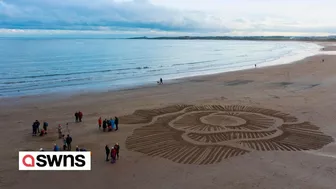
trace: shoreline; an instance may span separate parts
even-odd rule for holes
[[[226,76],[232,76],[236,74],[242,75],[256,71],[261,71],[261,72],[269,70],[285,68],[291,65],[298,64],[303,64],[311,59],[318,58],[322,59],[329,56],[336,57],[336,52],[328,51],[324,53],[321,50],[321,54],[311,56],[295,61],[288,63],[278,65],[274,65],[257,68],[253,68],[241,70],[226,72],[196,76],[186,77],[175,79],[169,80],[162,85],[154,84],[150,84],[134,87],[117,90],[96,91],[60,95],[56,93],[51,94],[31,95],[30,96],[12,97],[0,98],[0,106],[5,107],[18,107],[27,106],[35,104],[46,103],[53,103],[58,102],[64,100],[69,100],[79,98],[99,98],[111,95],[123,93],[129,93],[133,91],[141,91],[157,89],[159,87],[167,87],[177,85],[183,85],[189,83],[196,83],[213,79],[214,78]]]
[[[35,98],[46,99],[50,97],[61,99],[71,98],[71,97],[84,95],[86,94],[90,94],[109,93],[119,91],[125,91],[156,86],[155,82],[149,83],[142,84],[126,87],[122,87],[115,89],[86,89],[80,90],[73,92],[67,91],[57,92],[53,92],[42,94],[23,95],[15,96],[0,96],[0,105],[2,105],[4,101],[8,101],[12,102],[17,101],[21,99],[33,99]],[[287,55],[274,60],[266,61],[262,63],[256,65],[258,69],[268,67],[289,64],[293,63],[312,56],[318,55],[323,53],[322,49],[328,47],[330,51],[335,51],[333,44],[335,43],[323,42],[302,42],[305,43],[313,43],[319,46],[319,50],[313,52],[309,51],[293,55]],[[239,68],[227,69],[227,71],[222,71],[218,72],[214,71],[205,73],[200,75],[196,74],[188,73],[187,72],[188,76],[184,76],[169,78],[167,79],[163,78],[166,84],[179,82],[189,78],[198,77],[209,76],[213,75],[244,71],[254,69],[252,64],[250,67],[244,66]],[[327,49],[326,48],[326,52],[330,52]],[[292,42],[297,42],[296,40]]]
[[[100,89],[89,91],[79,91],[71,93],[66,93],[56,92],[52,93],[31,95],[17,96],[0,97],[0,106],[6,107],[15,106],[27,105],[36,103],[41,102],[54,102],[62,100],[70,99],[74,99],[78,97],[85,96],[95,96],[112,94],[114,93],[131,91],[145,89],[152,89],[160,86],[155,83],[150,84],[144,84],[131,87],[127,87],[119,89],[110,89],[106,90]],[[320,46],[320,50],[316,52],[312,55],[308,54],[304,55],[302,54],[298,57],[289,56],[287,57],[283,57],[279,59],[268,62],[262,64],[271,64],[269,65],[263,66],[255,68],[248,68],[230,71],[215,73],[211,73],[200,75],[182,77],[164,80],[164,86],[170,85],[197,80],[203,80],[209,77],[216,77],[220,76],[224,74],[240,74],[251,71],[256,69],[260,70],[264,69],[281,67],[281,66],[293,64],[297,63],[305,59],[308,59],[316,56],[331,55],[336,55],[336,43],[328,42],[312,42]],[[287,58],[293,58],[282,63],[275,63],[282,61]],[[310,41],[306,43],[311,43]]]

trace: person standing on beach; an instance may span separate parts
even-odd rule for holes
[[[116,159],[119,159],[119,153],[120,147],[118,143],[117,142],[114,146],[114,148],[116,151]]]
[[[67,144],[65,135],[62,135],[63,139],[62,137],[63,145],[63,151],[66,151],[67,149]]]
[[[79,116],[78,112],[75,112],[74,116],[75,114],[75,122],[78,122],[79,118]]]
[[[72,151],[71,150],[72,136],[71,138],[69,134],[68,134],[66,139],[67,149],[68,151]]]
[[[109,161],[110,149],[108,145],[105,146],[106,157],[106,161]]]
[[[114,122],[115,120],[116,132],[118,129],[119,120],[118,117],[115,117],[115,118]]]
[[[113,119],[111,117],[110,119],[111,125],[111,129],[114,130],[115,128],[115,123]]]
[[[106,118],[103,122],[103,132],[105,132],[107,127],[107,122]]]
[[[48,123],[45,121],[44,120],[43,127],[43,128],[45,132],[46,135],[47,133]]]
[[[40,125],[40,122],[37,120],[36,120],[37,132],[40,133],[40,127],[39,129]]]
[[[63,133],[62,135],[62,128],[60,123],[58,126],[58,135],[60,140],[63,136],[64,137]]]
[[[113,146],[111,149],[111,162],[112,164],[116,162],[116,151]]]
[[[101,116],[98,120],[99,129],[101,129],[102,124],[102,120]]]
[[[163,84],[163,80],[164,79],[160,78],[160,84]]]
[[[82,122],[83,114],[80,110],[78,113],[79,118],[79,122]]]
[[[32,125],[32,131],[33,129],[32,134],[34,136],[36,136],[37,132],[37,119]]]

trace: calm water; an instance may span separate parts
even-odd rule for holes
[[[174,79],[183,77],[216,73],[251,68],[256,64],[260,67],[269,65],[287,63],[296,59],[300,59],[316,53],[320,46],[314,44],[297,42],[262,42],[240,41],[200,41],[196,40],[190,41],[168,40],[124,40],[102,39],[0,39],[0,97],[28,95],[59,92],[64,93],[84,91],[111,90],[125,88],[154,83],[161,77],[165,80]]]

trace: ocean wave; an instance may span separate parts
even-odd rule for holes
[[[135,70],[144,69],[148,69],[151,67],[147,66],[142,66],[144,67],[127,68],[111,69],[102,70],[88,71],[78,72],[62,73],[48,74],[38,75],[34,75],[19,77],[14,77],[0,78],[1,79],[13,80],[14,79],[24,79],[41,78],[50,77],[61,76],[78,75],[86,74],[101,73],[113,72]],[[9,83],[11,82],[6,82]]]
[[[191,62],[183,63],[173,64],[172,66],[188,65],[192,65],[205,63],[219,61],[217,60],[208,60],[206,61],[199,61]]]

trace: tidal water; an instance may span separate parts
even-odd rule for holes
[[[165,81],[185,77],[218,73],[253,68],[255,64],[259,67],[288,63],[317,53],[321,47],[313,43],[293,42],[258,42],[254,41],[186,40],[137,40],[115,39],[0,39],[0,97],[6,97],[32,95],[51,93],[65,93],[88,92],[124,89],[149,84],[155,84],[161,77]]]

